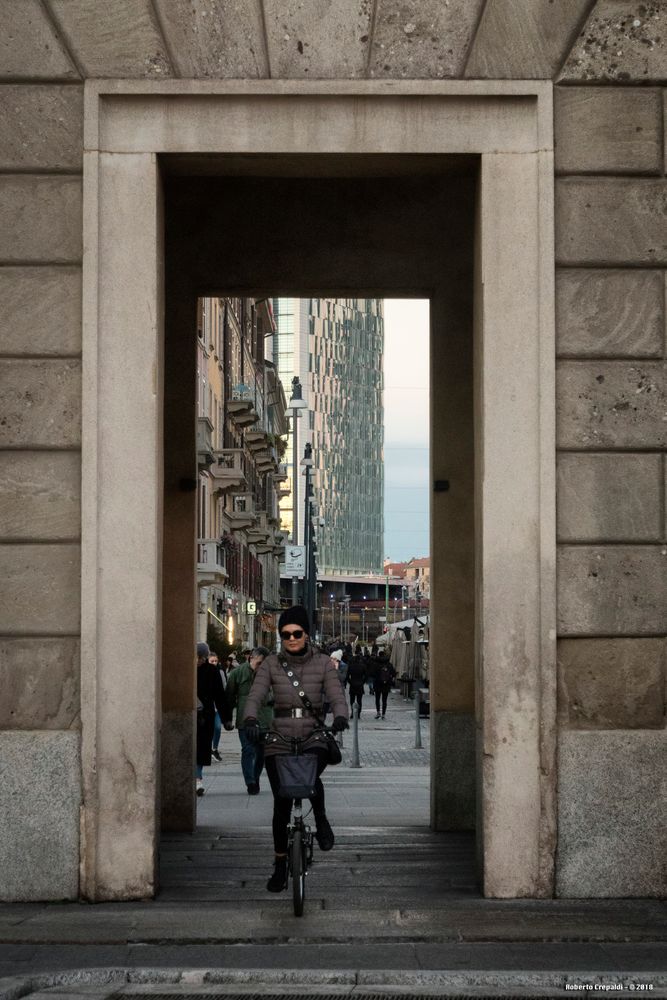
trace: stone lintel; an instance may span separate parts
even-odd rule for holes
[[[567,52],[588,6],[588,0],[563,0],[553,3],[548,0],[496,0],[485,5],[479,27],[475,35],[465,72],[466,77],[483,78],[537,78],[551,80]]]

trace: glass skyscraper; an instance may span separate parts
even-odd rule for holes
[[[273,359],[289,400],[293,375],[299,375],[307,407],[298,423],[298,451],[301,458],[305,443],[312,444],[316,515],[325,522],[317,531],[317,562],[320,575],[383,573],[383,496],[384,492],[383,447],[383,303],[382,299],[275,298],[273,304],[277,330],[273,344]],[[304,503],[304,477],[298,476],[298,543],[303,541]],[[291,529],[293,494],[282,502],[282,525]],[[291,436],[286,459],[291,478]]]

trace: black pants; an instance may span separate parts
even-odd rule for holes
[[[387,702],[390,689],[390,686],[384,685],[381,687],[376,687],[375,690],[376,714],[386,715]],[[382,700],[382,709],[379,707]]]
[[[276,755],[267,755],[265,759],[265,769],[268,776],[274,799],[274,806],[272,826],[275,854],[286,854],[288,838],[287,830],[290,820],[293,800],[280,797],[278,793],[280,783],[277,772]],[[310,800],[315,818],[325,814],[325,797],[324,788],[320,777],[327,765],[324,755],[318,753],[317,781],[315,787],[315,795]]]
[[[364,691],[362,687],[361,689],[350,689],[350,703],[351,715],[353,712],[355,700],[358,705],[358,713],[360,716],[362,709],[362,700]]]

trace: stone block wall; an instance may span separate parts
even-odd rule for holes
[[[0,817],[0,899],[76,899],[79,879],[80,739],[80,572],[81,310],[83,89],[79,75],[42,4],[24,0],[3,4],[0,16],[0,124],[0,656],[0,758],[3,770]]]
[[[665,773],[665,693],[667,605],[667,547],[665,457],[667,438],[665,287],[667,256],[667,182],[665,178],[664,95],[658,87],[642,86],[646,64],[639,45],[622,87],[599,86],[616,70],[601,57],[595,20],[571,55],[555,94],[557,376],[558,678],[559,735],[557,893],[562,896],[649,895],[664,893],[664,831]],[[638,17],[626,22],[625,33],[639,30]],[[611,29],[608,15],[602,37]],[[598,4],[609,11],[619,5]]]
[[[82,130],[83,80],[88,77],[121,78],[464,79],[547,79],[555,81],[558,424],[559,827],[556,891],[563,896],[661,893],[655,854],[665,824],[655,807],[665,766],[665,660],[667,549],[665,455],[665,269],[667,265],[665,146],[667,4],[659,0],[427,0],[410,5],[394,0],[350,0],[328,5],[324,18],[305,5],[262,0],[239,4],[205,0],[5,0],[0,5],[0,676],[8,696],[0,706],[0,758],[12,761],[12,781],[33,791],[34,809],[0,809],[0,843],[22,843],[45,864],[33,866],[29,885],[17,885],[12,849],[0,851],[0,898],[71,898],[78,893],[79,727],[79,624]],[[622,829],[614,803],[621,784],[622,806],[633,822]],[[56,826],[63,832],[51,854],[42,852],[46,837]]]

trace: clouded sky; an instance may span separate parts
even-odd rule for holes
[[[427,300],[386,300],[384,304],[385,330],[384,374],[385,378],[384,408],[385,412],[385,555],[395,561],[429,555],[429,304]]]

